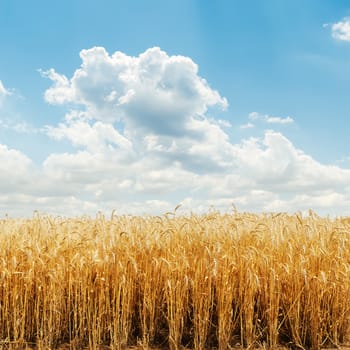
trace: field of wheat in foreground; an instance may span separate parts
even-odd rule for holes
[[[155,347],[166,349],[228,349],[239,346],[243,348],[259,346],[275,348],[279,345],[298,348],[317,348],[344,344],[349,341],[350,310],[350,218],[322,218],[311,212],[309,216],[280,214],[221,213],[211,212],[205,215],[178,216],[172,213],[161,216],[120,216],[70,219],[35,215],[30,219],[0,219],[0,348],[25,349],[27,345],[37,349],[54,349],[66,343],[72,349],[97,349],[103,344],[112,349],[125,349],[130,346]]]

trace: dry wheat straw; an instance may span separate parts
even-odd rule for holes
[[[75,349],[87,348],[96,349],[102,344],[114,349],[124,349],[128,346],[138,345],[144,348],[156,346],[179,349],[185,346],[199,350],[216,347],[222,350],[236,346],[249,347],[260,345],[273,349],[280,344],[315,349],[329,345],[339,345],[349,341],[350,309],[350,218],[322,218],[311,212],[309,216],[280,214],[259,215],[247,213],[222,214],[211,212],[205,215],[176,216],[173,212],[160,217],[113,216],[109,220],[99,213],[95,219],[86,218],[72,219],[41,216],[36,212],[32,219],[0,219],[0,345],[20,349],[29,344],[36,344],[37,349],[53,349],[64,343]]]

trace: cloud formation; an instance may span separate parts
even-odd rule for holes
[[[48,138],[58,143],[67,142],[73,147],[70,151],[49,154],[41,164],[34,165],[27,155],[0,144],[0,164],[7,164],[0,173],[2,185],[10,190],[0,192],[0,205],[14,215],[30,215],[34,209],[55,214],[73,215],[92,214],[99,210],[107,212],[115,209],[120,213],[164,213],[182,202],[184,210],[207,211],[213,204],[217,209],[230,210],[233,203],[240,210],[269,211],[289,211],[306,210],[312,207],[322,213],[339,214],[346,211],[350,202],[350,170],[320,163],[299,149],[280,132],[270,130],[257,137],[249,137],[233,143],[226,129],[231,126],[227,121],[210,118],[211,108],[226,109],[228,102],[200,76],[198,67],[189,57],[171,56],[158,48],[152,48],[134,58],[118,51],[110,56],[103,47],[81,51],[82,64],[69,78],[52,69],[42,74],[52,80],[52,86],[44,92],[47,103],[67,106],[68,111],[59,125],[48,125],[43,129]],[[258,122],[273,125],[294,123],[291,117],[274,117],[251,112],[248,125]]]
[[[0,191],[2,194],[7,193],[11,193],[19,191],[24,189],[30,182],[31,177],[27,176],[31,173],[32,167],[32,162],[29,158],[19,151],[14,149],[10,149],[5,145],[0,144]]]
[[[337,39],[338,40],[350,42],[350,18],[347,17],[342,20],[338,22],[331,25],[332,34],[333,38]]]
[[[221,97],[218,92],[210,88],[206,80],[198,76],[198,67],[190,58],[182,56],[169,56],[157,47],[149,49],[137,57],[131,57],[119,51],[110,56],[103,47],[95,47],[90,49],[81,51],[80,56],[83,62],[70,79],[52,69],[42,74],[53,80],[53,86],[45,92],[45,100],[52,104],[72,103],[78,105],[83,106],[87,117],[105,122],[123,121],[129,133],[140,132],[154,132],[161,135],[178,136],[188,132],[192,119],[205,114],[211,106],[218,106],[225,109],[228,104],[226,99]]]

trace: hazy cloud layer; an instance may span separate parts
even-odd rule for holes
[[[212,205],[221,210],[230,210],[232,203],[240,210],[273,211],[290,211],[305,210],[311,207],[323,213],[345,213],[350,203],[350,170],[320,163],[294,146],[282,133],[271,130],[263,132],[260,138],[248,137],[233,144],[226,129],[231,127],[229,122],[210,118],[210,108],[227,108],[227,101],[200,76],[197,65],[187,56],[170,56],[158,48],[152,48],[134,58],[118,51],[110,56],[103,47],[81,51],[82,63],[70,79],[52,69],[42,74],[52,80],[52,86],[44,93],[47,103],[65,105],[71,109],[58,125],[47,125],[42,132],[58,143],[67,142],[73,146],[73,151],[50,154],[40,165],[34,165],[29,156],[0,144],[0,178],[3,188],[0,192],[0,206],[14,215],[30,215],[34,209],[55,214],[76,215],[85,213],[92,214],[99,210],[135,213],[162,213],[182,203],[185,210],[206,211]],[[252,112],[245,127],[248,128],[259,122],[269,126],[294,123],[292,117],[275,117]]]
[[[271,116],[266,114],[264,115],[257,112],[251,112],[248,117],[249,117],[250,122],[257,121],[258,121],[270,124],[290,124],[294,123],[294,119],[292,117],[288,116],[287,117]],[[248,123],[247,125],[250,124],[252,123]]]

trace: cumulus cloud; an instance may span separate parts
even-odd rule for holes
[[[45,100],[52,104],[60,104],[69,103],[83,106],[88,117],[105,122],[123,121],[129,133],[141,131],[173,136],[180,135],[187,132],[188,124],[192,119],[205,114],[210,107],[217,106],[225,109],[228,104],[226,99],[220,96],[218,92],[210,87],[206,80],[198,75],[198,67],[190,58],[182,56],[170,56],[155,46],[136,57],[132,57],[120,52],[109,55],[103,47],[95,47],[90,49],[81,51],[80,56],[83,62],[70,79],[52,69],[42,74],[53,80],[53,86],[45,92]]]
[[[45,91],[45,97],[46,101],[52,104],[61,104],[75,100],[74,99],[74,92],[70,85],[68,78],[63,75],[56,73],[54,69],[49,69],[51,70],[45,71],[39,70],[42,76],[48,78],[53,82],[53,86]]]
[[[264,189],[271,189],[274,191],[293,192],[295,193],[309,191],[314,191],[333,188],[339,190],[347,186],[350,175],[350,170],[334,166],[321,164],[311,157],[295,147],[289,139],[279,132],[271,131],[266,131],[263,139],[255,138],[250,138],[242,141],[242,144],[234,145],[235,151],[235,158],[240,170],[240,175],[251,179],[258,186]]]
[[[81,146],[86,148],[87,150],[95,152],[102,152],[110,150],[112,151],[116,149],[132,152],[132,144],[127,138],[122,135],[110,124],[103,123],[99,121],[95,122],[92,126],[88,121],[82,120],[74,120],[67,123],[60,123],[58,127],[48,126],[46,127],[47,135],[57,140],[67,139],[75,146]]]
[[[11,193],[15,191],[19,191],[27,186],[31,183],[32,177],[32,161],[25,155],[19,151],[14,149],[8,148],[6,145],[0,144],[0,191],[2,194],[7,193]]]
[[[338,22],[331,25],[332,34],[333,38],[337,39],[338,40],[350,42],[350,18],[347,17],[342,20]]]
[[[42,74],[52,80],[52,86],[44,92],[47,103],[67,106],[68,112],[58,125],[47,124],[44,131],[47,136],[58,143],[64,141],[73,145],[70,151],[49,154],[42,164],[35,165],[25,154],[0,145],[0,179],[4,189],[11,180],[13,189],[0,192],[0,207],[9,208],[11,213],[28,215],[35,209],[45,212],[68,215],[93,214],[98,210],[107,212],[115,209],[120,213],[160,213],[173,209],[179,203],[183,204],[182,210],[206,211],[211,207],[229,211],[234,203],[239,210],[270,211],[297,211],[311,207],[324,213],[341,213],[346,211],[350,202],[350,170],[339,167],[322,164],[299,149],[281,133],[270,130],[257,137],[252,137],[233,142],[226,129],[231,125],[224,120],[216,120],[210,117],[211,108],[227,108],[227,101],[200,76],[198,67],[189,57],[171,56],[158,48],[149,49],[135,58],[120,52],[109,55],[103,47],[81,51],[82,64],[69,78],[52,69]],[[253,112],[249,116],[249,128],[257,122],[275,125],[293,123],[292,117],[274,117]]]
[[[157,211],[156,207],[148,208],[146,203],[152,200],[168,203],[167,208],[183,202],[183,210],[188,209],[204,211],[213,206],[219,209],[230,209],[233,202],[240,210],[284,210],[291,211],[307,209],[311,207],[328,212],[334,212],[334,198],[342,197],[343,209],[346,209],[347,197],[350,201],[350,171],[339,167],[323,165],[294,146],[291,141],[280,133],[272,131],[266,131],[263,138],[247,138],[238,143],[231,143],[226,134],[226,140],[222,140],[225,134],[220,128],[209,143],[209,136],[203,136],[205,143],[188,139],[177,140],[178,145],[170,144],[166,147],[165,143],[158,139],[147,138],[143,152],[138,151],[133,157],[121,159],[117,148],[109,153],[99,148],[80,150],[75,153],[51,155],[44,163],[44,169],[46,176],[56,183],[58,193],[88,199],[92,203],[100,203],[104,208],[124,210],[131,212]],[[316,204],[319,198],[329,198],[320,205]],[[306,198],[311,199],[305,202],[301,199]]]

